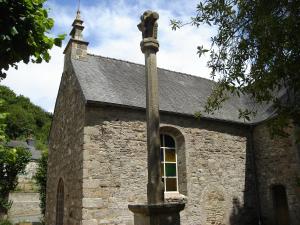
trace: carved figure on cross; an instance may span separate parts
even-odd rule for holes
[[[157,21],[159,18],[159,14],[155,12],[149,10],[144,12],[140,19],[141,19],[141,21],[139,25],[138,23],[138,28],[142,33],[142,35],[143,39],[148,38],[158,39],[157,38],[157,32],[158,26]]]

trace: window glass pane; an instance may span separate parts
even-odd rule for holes
[[[176,158],[175,149],[165,149],[165,155],[166,153],[165,157],[165,161],[172,162],[176,162]]]
[[[177,185],[176,178],[166,178],[166,191],[177,191]]]
[[[178,191],[177,188],[177,172],[176,159],[175,140],[169,135],[161,134],[160,137],[160,144],[162,148],[160,150],[161,168],[161,172],[162,182],[165,183],[165,191]]]
[[[165,163],[166,171],[166,176],[176,176],[176,164],[174,163]]]
[[[160,149],[160,160],[163,161],[164,161],[164,155],[163,157],[164,152],[163,149]]]
[[[174,148],[175,147],[175,143],[174,139],[170,136],[168,135],[164,135],[165,139],[165,147],[173,147]]]

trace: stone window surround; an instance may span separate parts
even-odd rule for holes
[[[181,131],[176,127],[168,125],[162,125],[160,128],[160,132],[161,134],[165,134],[171,136],[175,141],[177,160],[177,167],[178,187],[178,191],[176,192],[165,192],[165,198],[168,202],[168,200],[173,201],[186,201],[187,199],[187,180],[186,173],[187,175],[186,168],[186,154],[185,143],[185,139]]]

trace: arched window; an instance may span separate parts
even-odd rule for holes
[[[274,207],[275,225],[289,225],[289,214],[287,197],[285,187],[282,185],[274,185],[272,188],[273,205]]]
[[[57,191],[56,208],[56,225],[63,225],[64,213],[64,184],[62,179],[60,179],[58,184]]]
[[[168,125],[163,125],[160,127],[161,149],[161,170],[162,180],[165,186],[165,193],[170,193],[173,197],[173,193],[179,193],[183,195],[187,196],[187,181],[186,162],[186,158],[185,139],[182,133],[177,127]],[[175,156],[175,162],[173,161]]]
[[[175,140],[169,135],[165,134],[161,134],[160,136],[161,146],[160,150],[161,160],[161,170],[162,180],[164,184],[165,192],[178,192],[178,181],[177,156]]]

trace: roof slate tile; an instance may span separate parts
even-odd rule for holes
[[[131,107],[145,108],[146,104],[145,77],[145,70],[143,65],[105,57],[88,54],[88,61],[83,61],[72,59],[74,70],[81,87],[86,100],[89,101],[98,102],[121,105]],[[216,83],[213,81],[203,78],[158,68],[159,86],[159,102],[161,111],[190,115],[194,115],[198,111],[203,111],[206,100]],[[212,114],[201,114],[208,118],[228,121],[242,123],[252,123],[264,120],[270,116],[270,112],[267,112],[266,106],[258,107],[258,115],[251,121],[245,121],[238,116],[238,109],[243,109],[256,107],[247,96],[238,97],[232,96],[221,109]]]

